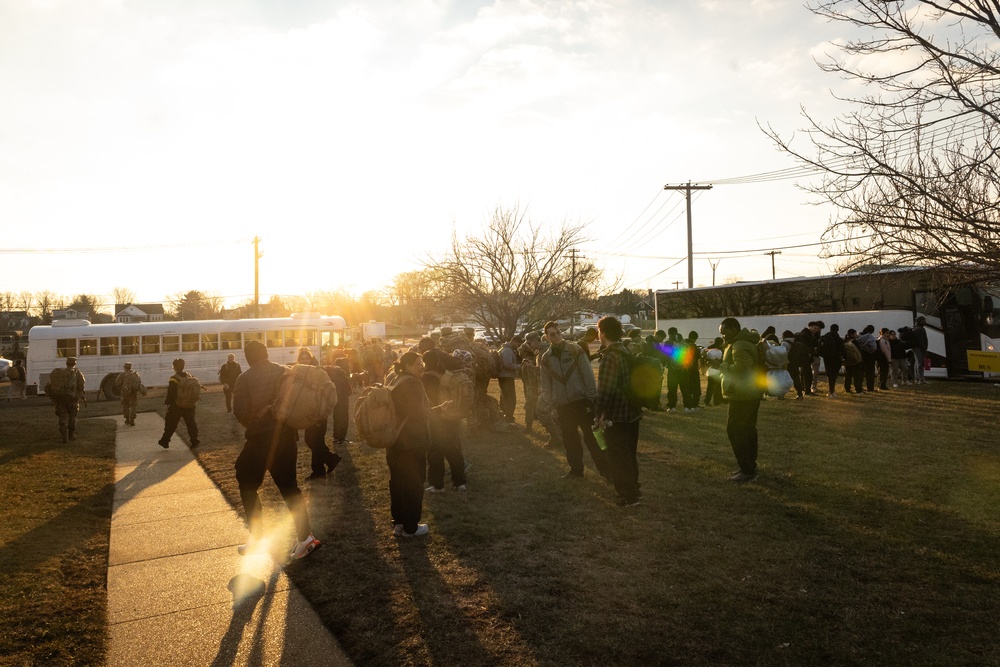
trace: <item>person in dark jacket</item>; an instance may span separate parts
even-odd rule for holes
[[[836,386],[844,357],[844,344],[839,332],[839,325],[835,323],[830,325],[829,331],[820,338],[819,348],[823,362],[828,384],[828,398],[836,398]]]
[[[350,417],[349,410],[349,402],[352,391],[352,385],[350,377],[350,362],[345,358],[335,359],[331,365],[323,367],[327,374],[336,387],[338,400],[333,412],[333,443],[338,444],[348,444],[347,435]]]
[[[420,523],[427,463],[427,451],[431,443],[431,411],[446,408],[446,403],[432,408],[421,378],[426,370],[422,357],[416,351],[407,351],[394,365],[396,378],[391,388],[393,403],[397,421],[400,425],[399,435],[393,445],[386,448],[386,459],[390,472],[389,484],[391,512],[394,525],[394,536],[405,538],[426,535],[429,531],[427,524]]]
[[[190,441],[190,448],[197,447],[200,443],[198,438],[199,432],[195,417],[195,407],[182,407],[177,404],[178,389],[181,380],[192,376],[184,370],[185,364],[184,359],[178,358],[173,361],[173,368],[175,372],[169,379],[165,402],[167,409],[164,421],[164,431],[158,443],[163,448],[169,448],[169,442],[181,419],[184,419]]]
[[[638,505],[641,494],[638,478],[637,448],[639,435],[639,424],[642,416],[641,408],[635,407],[629,397],[631,378],[629,354],[620,342],[623,334],[621,323],[617,318],[608,316],[600,319],[597,326],[601,343],[605,351],[601,357],[597,385],[597,396],[595,408],[596,427],[604,432],[606,442],[609,475],[619,496],[619,505],[626,507]]]
[[[235,418],[245,427],[245,443],[235,463],[236,475],[250,536],[246,544],[239,546],[240,555],[245,555],[259,550],[265,547],[261,504],[258,491],[263,482],[265,472],[269,472],[294,520],[297,540],[289,556],[294,560],[304,558],[321,546],[312,533],[306,503],[296,482],[297,431],[276,421],[272,407],[287,367],[269,361],[266,345],[258,341],[247,341],[244,350],[249,369],[238,377],[234,390],[233,405]]]
[[[876,385],[876,356],[878,349],[878,345],[874,325],[869,324],[865,326],[855,342],[861,353],[864,378],[867,392],[871,392],[875,391]]]
[[[232,413],[232,400],[233,390],[236,380],[242,372],[240,364],[235,361],[235,355],[231,353],[228,356],[227,362],[220,368],[218,375],[219,380],[223,387],[227,411],[227,413]]]

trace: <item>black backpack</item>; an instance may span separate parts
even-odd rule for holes
[[[897,330],[898,338],[903,344],[906,349],[911,349],[915,340],[915,336],[912,328],[908,326],[902,326]]]

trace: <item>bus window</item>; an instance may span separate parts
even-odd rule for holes
[[[181,334],[181,352],[195,352],[199,351],[199,334],[195,333],[188,333],[184,334]]]
[[[266,334],[266,346],[269,348],[282,346],[282,331],[267,331]]]
[[[174,334],[175,335],[162,335],[162,352],[167,353],[175,353],[180,351],[180,340],[178,335]]]
[[[205,333],[201,335],[201,351],[215,351],[219,349],[219,335],[216,333]]]
[[[74,356],[77,356],[76,345],[76,339],[57,339],[57,356],[62,358]]]
[[[298,347],[301,345],[300,340],[300,334],[301,332],[289,330],[284,331],[284,347]]]
[[[103,356],[118,356],[120,349],[119,338],[116,336],[112,337],[100,337],[100,354]]]
[[[221,335],[221,349],[226,350],[234,350],[241,349],[241,334],[238,332],[223,332]]]
[[[98,352],[98,343],[97,339],[83,339],[79,341],[79,347],[78,356],[97,356]]]
[[[303,345],[310,346],[316,346],[318,343],[318,332],[315,330],[306,330],[301,333],[304,338]]]
[[[160,351],[160,338],[156,335],[144,335],[142,338],[142,354],[158,354]]]
[[[123,355],[139,354],[139,346],[140,336],[123,336],[121,339],[121,350]]]

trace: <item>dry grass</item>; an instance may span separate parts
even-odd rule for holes
[[[350,444],[333,480],[302,483],[323,548],[289,572],[357,664],[727,665],[880,664],[893,665],[1000,664],[995,632],[1000,610],[998,583],[1000,457],[995,446],[997,386],[945,382],[873,395],[766,402],[761,410],[761,482],[741,488],[724,481],[734,465],[725,436],[725,408],[649,416],[643,423],[639,455],[644,494],[643,505],[625,510],[614,505],[614,491],[589,469],[583,482],[559,479],[566,467],[561,453],[545,449],[543,433],[480,434],[466,439],[470,492],[429,496],[424,511],[433,531],[428,539],[401,542],[390,536],[386,466],[381,453]],[[6,623],[0,631],[0,653],[9,664],[102,662],[107,532],[111,501],[112,433],[108,422],[89,422],[77,449],[59,446],[48,405],[3,411],[6,435],[0,433],[0,495],[6,518],[0,529],[0,590]],[[200,460],[234,505],[240,507],[231,468],[242,442],[238,425],[223,411],[221,394],[211,393],[199,404]],[[285,513],[275,488],[264,484],[265,517]],[[301,448],[300,480],[308,474],[308,453]],[[146,410],[163,399],[147,399]]]
[[[425,518],[433,528],[429,540],[401,542],[390,536],[386,467],[382,455],[354,444],[339,450],[345,458],[332,481],[304,482],[317,535],[326,547],[291,572],[294,580],[359,664],[767,664],[1000,664],[995,638],[1000,530],[997,518],[1000,458],[995,450],[996,386],[939,383],[874,395],[764,403],[761,414],[761,481],[741,488],[725,481],[734,464],[725,435],[725,407],[684,414],[655,414],[644,420],[639,448],[644,504],[624,511],[614,504],[614,491],[590,470],[582,483],[559,479],[566,466],[560,453],[544,449],[542,432],[480,435],[466,438],[470,491],[426,497]],[[239,503],[231,468],[239,447],[235,426],[223,419],[201,420],[205,431],[199,457],[236,507]],[[267,512],[284,512],[273,486],[266,484]],[[308,474],[308,456],[302,448],[300,480]]]

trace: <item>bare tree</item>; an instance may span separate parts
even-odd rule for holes
[[[862,37],[838,45],[841,54],[819,63],[823,70],[864,86],[871,93],[843,98],[855,109],[826,124],[804,112],[811,149],[794,148],[771,127],[766,130],[779,147],[824,174],[818,183],[804,188],[840,208],[825,235],[827,257],[841,258],[844,270],[883,265],[926,265],[949,268],[964,280],[995,279],[1000,275],[1000,112],[1000,0],[821,0],[808,7],[817,15],[860,30]]]
[[[112,289],[111,295],[116,305],[126,305],[133,304],[136,299],[135,293],[130,289],[122,287],[116,287]]]
[[[391,285],[387,287],[387,293],[391,294],[392,303],[399,303],[403,320],[410,324],[421,324],[430,323],[434,316],[438,301],[435,292],[435,286],[438,282],[433,271],[428,269],[400,273],[394,278]]]
[[[506,338],[514,334],[520,321],[528,328],[535,328],[548,319],[563,319],[575,312],[584,301],[595,299],[597,294],[613,290],[602,285],[603,275],[594,264],[577,258],[573,249],[584,241],[582,226],[562,225],[552,237],[544,237],[541,226],[527,220],[527,212],[518,207],[507,209],[497,207],[490,216],[487,227],[481,237],[470,236],[461,240],[454,234],[451,251],[445,259],[427,262],[427,268],[432,270],[440,295],[457,309],[478,320],[493,334]]]
[[[55,305],[56,297],[51,291],[43,291],[36,294],[35,299],[38,316],[42,319],[43,323],[49,323],[51,320],[51,312]]]

